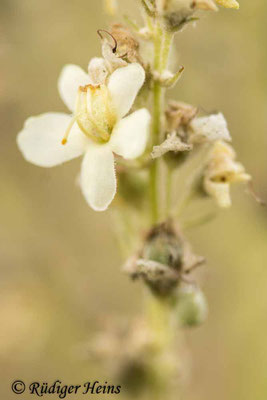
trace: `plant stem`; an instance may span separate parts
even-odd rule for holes
[[[156,21],[154,32],[154,72],[160,74],[167,68],[171,44],[173,35],[161,29],[160,23]],[[164,116],[164,97],[165,91],[158,80],[155,80],[153,87],[153,113],[152,136],[152,147],[160,144],[162,133],[162,123]],[[156,159],[152,164],[150,170],[150,188],[151,210],[151,221],[153,225],[158,223],[160,218],[159,183],[160,159]]]
[[[155,351],[153,359],[153,369],[156,373],[156,376],[154,384],[153,396],[155,396],[159,399],[168,398],[172,391],[172,386],[170,383],[175,372],[172,356],[172,345],[176,330],[176,325],[170,300],[166,298],[158,298],[148,292],[147,299],[147,312],[148,326],[153,336],[153,343]]]
[[[164,351],[168,347],[172,340],[173,334],[172,330],[169,329],[170,325],[173,325],[170,323],[171,319],[171,310],[170,303],[168,299],[164,299],[158,298],[148,292],[147,297],[147,302],[148,320],[151,331],[155,333],[154,340],[159,350]]]
[[[166,214],[166,218],[169,218],[170,212],[171,210],[172,194],[173,170],[168,166],[166,166],[166,205],[166,211],[165,209]]]
[[[170,390],[169,385],[172,372],[168,363],[163,362],[165,354],[171,353],[171,346],[175,329],[172,323],[172,308],[169,299],[158,298],[151,293],[147,300],[147,309],[149,325],[154,338],[154,342],[157,349],[154,362],[154,367],[157,371],[160,387],[155,383],[155,395],[165,397],[168,390]],[[159,76],[164,72],[168,65],[169,56],[173,35],[163,30],[159,22],[160,21],[156,21],[154,29],[154,72]],[[163,129],[165,102],[165,90],[161,85],[159,80],[155,78],[153,86],[153,113],[152,136],[152,147],[160,144],[163,139]],[[150,187],[151,221],[152,225],[158,224],[161,216],[160,203],[160,165],[161,161],[159,157],[153,161],[150,167]],[[167,181],[168,190],[167,191],[167,204],[169,203],[171,194],[171,174],[169,174]],[[164,209],[164,214],[168,213],[169,205]]]

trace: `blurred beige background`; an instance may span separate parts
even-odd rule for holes
[[[86,68],[90,57],[101,54],[96,29],[107,27],[107,19],[102,10],[100,0],[0,0],[0,111],[1,115],[0,206],[0,368],[1,374],[0,397],[9,400],[16,398],[9,388],[14,379],[49,381],[60,378],[70,384],[90,379],[109,380],[109,374],[87,362],[75,349],[77,345],[87,341],[104,315],[127,316],[138,314],[142,307],[141,286],[131,283],[120,271],[121,259],[117,250],[108,213],[96,214],[89,209],[74,183],[79,167],[79,160],[51,170],[34,167],[23,160],[16,146],[15,138],[26,117],[48,111],[65,111],[57,93],[57,77],[64,63],[76,63]],[[208,225],[187,233],[199,253],[207,256],[209,262],[205,270],[204,288],[210,303],[209,321],[199,329],[185,333],[185,339],[191,353],[192,375],[185,390],[185,400],[252,400],[267,400],[267,211],[259,207],[242,190],[234,190],[234,206]],[[241,12],[223,10],[219,13],[204,15],[195,29],[187,28],[177,39],[179,61],[187,69],[173,95],[209,110],[220,109],[226,114],[239,157],[254,177],[255,187],[260,190],[262,197],[267,198],[267,164],[266,160],[267,140],[267,70],[266,25],[267,5],[265,0],[240,0]],[[121,0],[122,12],[134,13],[135,0]]]

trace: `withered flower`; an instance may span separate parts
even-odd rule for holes
[[[204,174],[204,188],[207,194],[214,197],[220,207],[226,208],[231,206],[230,187],[231,184],[237,182],[247,182],[251,180],[251,176],[245,172],[244,166],[240,163],[236,161],[236,154],[231,146],[221,141],[217,141],[214,145],[210,153],[207,167]]]

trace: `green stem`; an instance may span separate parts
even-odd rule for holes
[[[168,218],[170,214],[171,209],[172,197],[172,187],[173,169],[167,166],[166,177],[166,218]]]
[[[155,334],[154,338],[154,342],[160,351],[164,351],[168,348],[172,341],[173,335],[173,330],[169,328],[172,326],[171,319],[172,321],[172,311],[170,303],[168,299],[164,299],[158,298],[148,292],[147,297],[147,304],[148,320],[151,331]]]
[[[151,206],[151,221],[153,225],[159,222],[159,195],[158,190],[159,168],[160,166],[158,158],[151,164],[150,171],[150,184]],[[159,138],[161,131],[161,111],[162,89],[159,83],[155,81],[153,91],[153,134],[152,138],[153,142],[153,146],[159,145]]]
[[[152,363],[152,370],[154,370],[156,374],[154,382],[153,398],[163,399],[164,398],[169,398],[169,396],[172,392],[172,388],[170,383],[175,373],[173,366],[173,361],[171,357],[172,351],[172,346],[177,328],[170,299],[158,298],[148,292],[147,297],[147,314],[148,326],[152,334],[153,346],[155,350],[154,356],[151,361]]]
[[[160,299],[151,294],[147,301],[148,306],[147,309],[149,325],[154,338],[154,342],[157,349],[154,362],[154,369],[159,372],[157,381],[160,381],[160,387],[155,383],[155,390],[154,397],[165,396],[169,390],[170,370],[168,363],[165,366],[163,361],[165,353],[171,352],[171,345],[173,340],[174,328],[172,322],[173,311],[169,299]],[[163,31],[158,21],[156,21],[154,32],[154,72],[161,75],[167,67],[168,63],[173,34]],[[165,90],[161,85],[159,80],[155,80],[153,87],[153,113],[152,136],[152,147],[160,144],[163,139],[163,129],[165,98]],[[152,225],[157,224],[161,217],[159,196],[160,192],[160,165],[161,161],[159,157],[151,163],[150,170],[150,181],[151,221]],[[171,198],[171,188],[170,186],[167,192],[167,197]],[[169,173],[168,185],[171,186],[171,175]]]
[[[158,21],[156,21],[154,33],[154,72],[161,74],[167,68],[171,44],[173,35],[165,31],[163,31]],[[165,91],[160,82],[155,80],[153,88],[153,113],[152,136],[152,147],[160,144],[162,133],[162,123],[164,115],[164,97]],[[151,210],[151,222],[153,225],[158,223],[160,218],[159,183],[160,159],[156,159],[152,164],[150,170],[150,188]]]
[[[165,31],[164,34],[163,39],[162,58],[161,71],[160,69],[161,74],[167,67],[169,59],[171,46],[172,44],[173,38],[173,34],[169,32]]]

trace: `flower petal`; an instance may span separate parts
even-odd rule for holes
[[[63,68],[59,77],[58,83],[58,87],[59,93],[63,101],[68,108],[73,112],[75,108],[77,93],[79,86],[84,86],[91,83],[89,76],[83,69],[76,65],[69,64]]]
[[[116,179],[113,153],[108,145],[102,145],[92,144],[88,149],[83,160],[82,165],[80,181],[82,191],[89,205],[96,211],[105,211],[112,201],[116,192]]]
[[[18,134],[17,141],[18,146],[26,160],[41,167],[52,167],[77,157],[84,153],[85,150],[88,143],[88,140],[80,130],[76,124],[72,127],[67,143],[62,146],[62,140],[67,129],[72,119],[69,115],[62,113],[48,113],[38,116],[29,118],[25,123],[24,127],[20,133]]]
[[[113,151],[127,159],[133,159],[138,157],[142,155],[145,150],[149,134],[149,130],[150,122],[151,118],[149,112],[145,109],[141,109],[124,118],[115,126],[109,143]]]
[[[119,68],[114,71],[110,77],[108,85],[108,88],[111,95],[112,101],[118,116],[120,118],[124,117],[130,110],[139,91],[143,84],[145,80],[145,72],[142,66],[136,62],[125,67]]]

